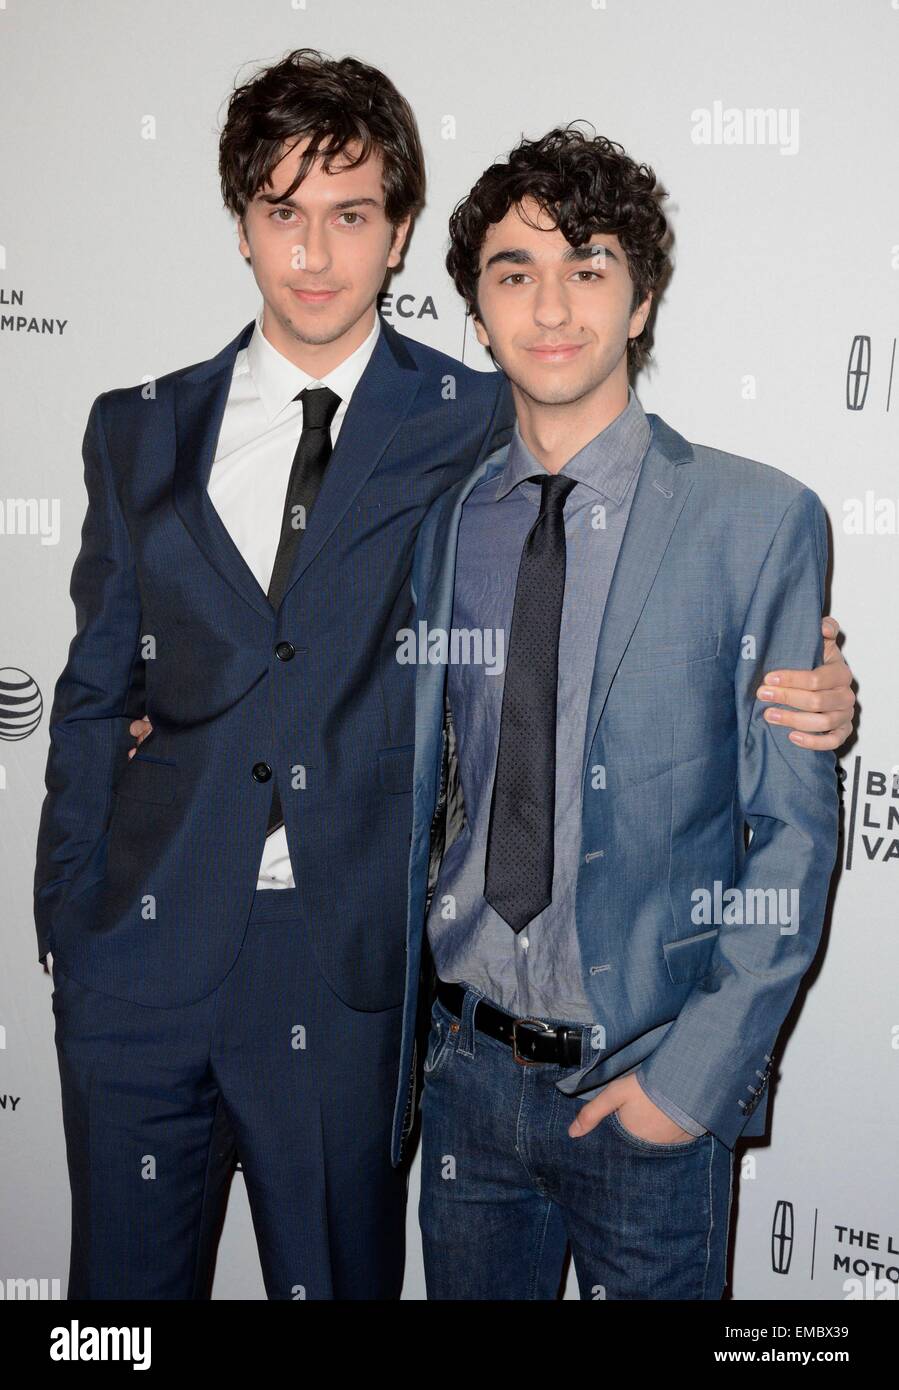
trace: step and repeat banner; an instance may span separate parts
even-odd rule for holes
[[[411,102],[419,121],[429,175],[428,202],[380,308],[397,330],[490,371],[444,268],[448,214],[485,166],[520,139],[581,118],[652,166],[668,191],[676,271],[657,315],[655,361],[635,383],[641,402],[688,438],[775,465],[815,489],[828,512],[833,560],[827,609],[840,619],[861,702],[857,736],[842,751],[843,835],[823,948],[779,1044],[769,1140],[739,1146],[731,1288],[734,1299],[827,1300],[895,1298],[899,1289],[899,922],[899,779],[897,607],[899,568],[899,216],[895,172],[899,103],[899,4],[894,0],[681,0],[379,0],[0,0],[0,85],[3,133],[0,226],[0,594],[0,902],[0,1295],[13,1296],[21,1279],[46,1298],[65,1296],[69,1241],[69,1193],[50,1000],[51,980],[36,958],[31,885],[53,690],[75,628],[68,586],[86,503],[80,447],[90,405],[100,391],[138,383],[216,354],[258,311],[258,294],[220,200],[216,140],[233,80],[301,45],[380,66]],[[236,1174],[219,1251],[215,1298],[265,1297],[242,1175]],[[418,1161],[410,1181],[406,1298],[425,1297],[417,1225]]]

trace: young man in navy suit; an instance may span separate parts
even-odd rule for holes
[[[222,189],[264,301],[261,314],[213,359],[162,378],[151,401],[137,388],[106,392],[95,402],[84,444],[89,506],[72,586],[79,626],[55,698],[35,885],[40,958],[50,955],[74,1219],[69,1297],[207,1298],[216,1229],[235,1152],[242,1162],[269,1298],[360,1299],[397,1297],[402,1277],[406,1169],[389,1161],[406,970],[406,885],[412,800],[414,671],[395,662],[395,633],[413,619],[409,577],[417,526],[430,503],[509,436],[513,406],[503,374],[479,373],[397,334],[375,309],[385,275],[397,265],[424,191],[423,158],[413,115],[388,78],[351,58],[335,62],[303,49],[234,92],[221,142]],[[145,709],[139,751],[127,750],[128,718]]]
[[[474,371],[397,333],[376,311],[385,276],[400,263],[412,219],[424,198],[424,162],[413,114],[386,76],[362,63],[298,51],[233,93],[219,151],[223,194],[264,301],[259,316],[211,361],[161,377],[150,400],[140,387],[105,392],[94,404],[83,446],[89,506],[71,585],[78,626],[55,696],[35,887],[39,954],[53,957],[53,1000],[73,1209],[70,1298],[185,1298],[209,1296],[210,1252],[235,1149],[242,1162],[267,1292],[271,1299],[396,1298],[403,1280],[405,1172],[390,1165],[389,1148],[405,983],[405,896],[411,813],[414,674],[395,663],[395,631],[412,617],[408,578],[417,524],[430,502],[483,455],[512,419],[502,376]],[[128,717],[146,709],[153,731],[129,760]]]

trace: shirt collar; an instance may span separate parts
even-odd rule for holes
[[[573,478],[620,505],[623,501],[649,444],[651,429],[648,419],[630,385],[627,403],[623,411],[570,459],[560,471],[562,475]],[[499,501],[533,473],[541,474],[545,471],[523,440],[516,420],[505,465],[498,478],[495,496]]]
[[[374,325],[369,335],[352,353],[332,370],[320,378],[311,376],[284,356],[265,336],[262,329],[263,305],[257,313],[254,329],[246,349],[247,366],[269,423],[302,391],[313,384],[327,386],[342,399],[337,413],[343,412],[373,353],[380,331],[380,316],[376,311]]]

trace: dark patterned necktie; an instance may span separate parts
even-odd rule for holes
[[[558,647],[565,584],[566,552],[563,507],[577,480],[565,476],[545,474],[534,477],[541,482],[542,494],[538,517],[525,539],[517,579],[504,682],[499,741],[488,831],[484,897],[517,934],[552,901],[556,758]]]
[[[293,461],[287,487],[279,541],[268,589],[268,598],[275,610],[280,606],[293,566],[294,560],[332,452],[330,427],[341,400],[329,387],[308,387],[293,398],[303,402],[302,430]],[[266,834],[270,834],[283,824],[283,813],[278,788],[275,782]]]

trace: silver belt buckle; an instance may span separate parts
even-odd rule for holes
[[[519,1025],[526,1025],[536,1027],[548,1033],[554,1031],[550,1026],[540,1020],[529,1018],[515,1018],[512,1025],[512,1051],[515,1062],[522,1066],[535,1065],[543,1065],[540,1062],[525,1058],[519,1054],[517,1046],[517,1029]]]

